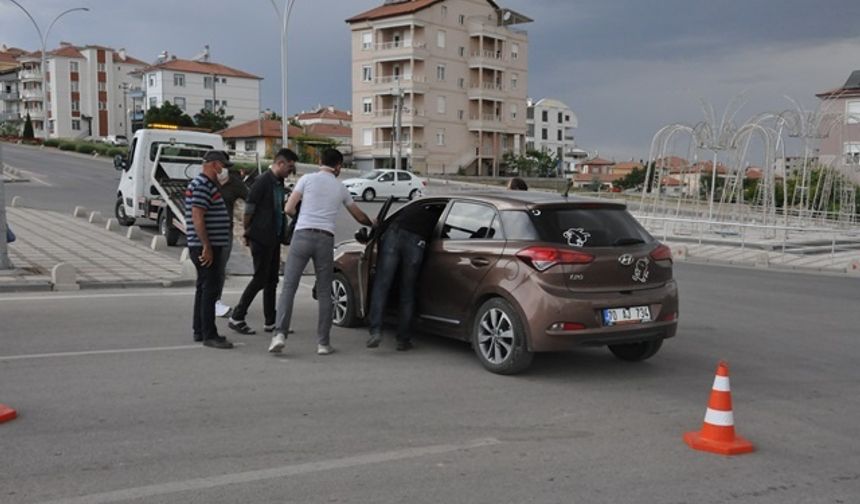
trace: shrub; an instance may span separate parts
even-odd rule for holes
[[[54,148],[58,147],[61,143],[59,139],[47,139],[42,143],[47,147],[54,147]]]
[[[76,150],[78,153],[87,154],[91,154],[96,151],[95,150],[95,146],[91,144],[86,143],[82,143],[77,145]]]
[[[110,145],[104,144],[92,144],[94,151],[100,155],[104,156],[108,155],[108,154],[112,147]]]
[[[111,157],[115,157],[117,155],[121,155],[126,156],[127,154],[127,149],[119,147],[110,147],[107,152],[107,156]]]
[[[75,151],[77,146],[76,145],[76,144],[72,142],[63,141],[59,143],[59,149],[63,151]]]

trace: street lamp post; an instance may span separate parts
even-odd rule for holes
[[[286,0],[283,12],[278,6],[274,0],[269,0],[282,22],[280,34],[281,36],[281,66],[282,88],[282,148],[288,148],[288,138],[289,140],[288,128],[287,99],[288,95],[287,66],[288,56],[287,45],[288,25],[292,10],[296,0]]]
[[[47,138],[47,131],[45,122],[47,118],[48,100],[46,77],[47,71],[47,57],[46,53],[47,47],[47,38],[53,26],[60,18],[69,13],[76,11],[88,11],[91,9],[84,7],[72,8],[62,12],[55,17],[49,25],[47,30],[43,34],[38,24],[29,12],[16,0],[8,0],[22,10],[32,22],[39,36],[41,45],[41,82],[43,101],[43,114],[42,127],[43,135]]]

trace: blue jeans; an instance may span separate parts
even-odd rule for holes
[[[290,326],[294,301],[304,269],[309,260],[313,260],[317,286],[318,308],[317,342],[321,345],[329,345],[333,307],[331,291],[334,272],[333,252],[334,248],[334,236],[301,229],[295,232],[290,245],[284,269],[284,277],[281,294],[278,300],[274,332],[286,335]]]
[[[402,341],[410,341],[410,327],[415,307],[416,285],[423,260],[426,243],[421,236],[401,229],[395,224],[383,234],[379,249],[369,314],[370,334],[381,334],[384,314],[389,294],[396,274],[400,275],[397,340]]]

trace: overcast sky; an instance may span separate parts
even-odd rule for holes
[[[530,66],[529,95],[535,98],[552,97],[568,103],[580,120],[575,135],[580,147],[618,161],[646,157],[651,137],[661,126],[673,122],[695,123],[703,118],[698,100],[711,101],[719,112],[737,94],[744,93],[747,103],[739,116],[746,118],[763,111],[788,109],[787,94],[810,108],[817,104],[814,93],[842,85],[852,70],[860,69],[860,0],[502,0],[498,3],[536,19],[528,25]],[[262,105],[280,111],[279,31],[270,0],[145,0],[19,0],[44,27],[65,8],[90,7],[90,13],[71,13],[54,26],[47,45],[54,48],[62,41],[126,48],[134,57],[150,62],[164,49],[181,58],[191,58],[209,43],[214,61],[262,76]],[[290,28],[289,107],[291,114],[321,104],[350,108],[350,50],[347,17],[381,4],[383,0],[297,0]],[[40,47],[35,30],[25,15],[7,0],[0,0],[0,43],[31,49]]]

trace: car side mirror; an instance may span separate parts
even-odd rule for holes
[[[370,235],[367,227],[362,227],[356,232],[354,236],[357,242],[363,244],[367,244],[370,240]]]
[[[126,159],[123,155],[119,154],[117,154],[114,158],[114,164],[115,168],[117,171],[124,170],[127,168],[127,163]]]

